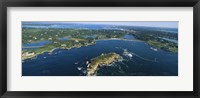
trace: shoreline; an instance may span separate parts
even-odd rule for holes
[[[103,66],[109,66],[114,63],[118,61],[121,57],[122,58],[119,54],[112,52],[106,54],[102,54],[96,57],[91,59],[91,61],[87,66],[87,76],[95,76],[97,72],[99,69],[100,68]]]
[[[94,43],[86,45],[79,46],[81,47],[78,47],[74,46],[76,47],[67,48],[57,47],[52,49],[48,51],[43,51],[39,53],[34,54],[31,56],[23,59],[23,53],[22,56],[22,61],[29,59],[31,59],[38,56],[38,55],[42,54],[46,52],[51,53],[57,49],[61,49],[68,50],[76,48],[80,48],[84,46],[88,46],[96,44],[97,43],[92,44]],[[25,53],[27,53],[26,51]]]
[[[111,38],[109,39],[99,39],[94,41],[100,41],[113,40],[118,40],[131,41],[144,42],[146,42],[141,40],[135,39],[131,40],[133,39],[129,39],[117,38]]]
[[[23,55],[27,52],[23,53],[22,54],[22,61],[27,59],[31,59],[37,56],[46,52],[51,53],[55,50],[58,49],[62,49],[69,50],[75,48],[80,48],[84,46],[86,46],[86,47],[91,45],[95,45],[97,43],[95,42],[102,41],[116,40],[129,41],[144,42],[145,43],[152,47],[154,47],[158,49],[160,49],[160,48],[153,45],[150,45],[148,42],[140,40],[134,39],[133,40],[131,39],[117,38],[111,38],[107,39],[102,39],[94,40],[94,43],[87,43],[87,45],[74,46],[68,47],[70,48],[66,47],[56,47],[50,50],[44,51],[37,53],[31,52],[34,54],[30,55],[31,53],[30,54],[28,53],[26,54],[30,56],[26,56],[28,57],[24,56],[23,58]],[[165,50],[163,51],[170,52],[174,53],[173,51],[167,51]],[[178,52],[175,52],[175,54],[176,53]]]

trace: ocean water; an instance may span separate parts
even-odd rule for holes
[[[22,76],[85,76],[86,74],[86,70],[87,66],[86,62],[91,60],[91,59],[100,55],[104,53],[114,52],[120,54],[123,58],[123,60],[119,62],[115,63],[110,66],[105,67],[101,67],[97,72],[96,76],[177,76],[178,74],[178,54],[176,53],[167,52],[159,49],[157,51],[153,50],[150,46],[145,43],[140,41],[118,40],[98,40],[95,45],[67,50],[61,49],[57,49],[50,54],[51,53],[45,53],[37,56],[36,58],[23,61],[22,66]],[[124,51],[128,51],[133,56],[131,57],[124,55]],[[130,36],[126,37],[130,38]]]

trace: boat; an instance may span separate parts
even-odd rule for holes
[[[132,57],[134,56],[130,53],[128,54],[127,55],[127,56]]]
[[[124,49],[123,55],[124,55],[131,58],[132,57],[133,57],[132,53],[128,52],[127,49]]]
[[[152,47],[149,49],[153,49],[151,50],[157,51],[158,49]]]
[[[79,70],[81,70],[81,67],[76,68]]]
[[[78,64],[78,62],[73,63],[76,64]]]
[[[86,64],[89,64],[88,60],[87,62],[86,60]]]

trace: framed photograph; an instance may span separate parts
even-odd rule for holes
[[[45,97],[60,98],[69,97],[82,98],[103,97],[112,98],[116,97],[133,98],[187,98],[199,98],[199,76],[200,72],[199,65],[199,29],[200,5],[199,0],[170,0],[166,1],[148,0],[114,0],[116,1],[109,0],[97,1],[87,0],[83,1],[79,0],[33,0],[5,0],[0,3],[1,8],[0,27],[1,32],[0,39],[0,52],[1,56],[0,63],[1,76],[0,85],[0,96],[3,98],[30,98],[37,97],[41,98]]]

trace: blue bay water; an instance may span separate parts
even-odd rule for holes
[[[23,44],[22,46],[22,50],[31,49],[43,47],[43,46],[51,43],[51,41],[38,41],[40,42],[35,42]]]
[[[64,41],[68,40],[70,39],[65,37],[63,38],[59,38],[59,40]]]
[[[178,74],[178,54],[164,51],[162,50],[155,51],[150,48],[152,47],[146,44],[147,43],[137,41],[117,40],[98,40],[95,45],[88,46],[86,47],[76,48],[68,50],[60,49],[55,50],[52,54],[46,53],[39,55],[35,58],[30,60],[25,60],[22,64],[22,75],[25,76],[85,76],[86,74],[86,69],[87,67],[86,62],[93,58],[98,56],[102,54],[103,53],[115,52],[119,54],[123,57],[123,61],[122,62],[118,62],[108,67],[103,67],[98,70],[97,75],[102,76],[177,76]],[[124,50],[126,50],[134,55],[132,58],[123,55]]]
[[[52,42],[48,41],[38,41],[40,42],[35,42],[24,44],[22,45],[25,47],[32,47],[36,46],[41,47]]]

